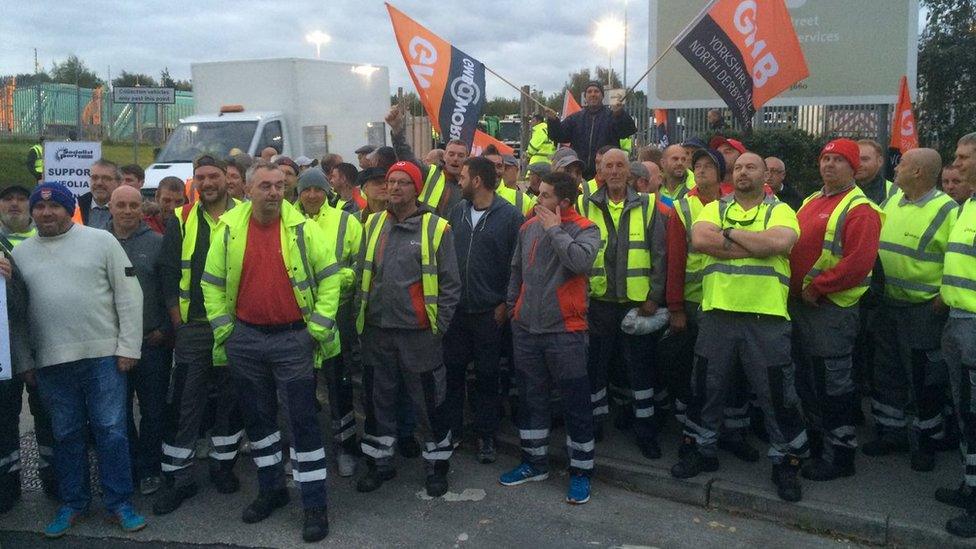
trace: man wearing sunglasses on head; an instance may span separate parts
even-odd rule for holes
[[[692,228],[692,247],[707,256],[703,270],[703,298],[692,385],[694,392],[687,418],[679,461],[670,472],[677,478],[690,478],[704,471],[716,471],[719,465],[716,455],[719,430],[723,420],[725,403],[736,361],[740,362],[763,411],[771,447],[769,454],[773,462],[773,481],[781,498],[787,501],[798,501],[802,498],[798,475],[801,457],[807,453],[807,438],[797,406],[797,396],[793,386],[794,372],[790,351],[790,325],[787,303],[790,275],[788,254],[800,235],[796,216],[789,206],[765,195],[763,187],[766,170],[763,158],[748,151],[735,160],[733,175],[734,193],[705,205]]]

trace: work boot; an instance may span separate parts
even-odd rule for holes
[[[55,470],[53,466],[48,466],[38,469],[38,474],[42,484],[42,488],[43,492],[49,499],[56,500],[58,499],[58,484]]]
[[[10,511],[21,498],[21,490],[20,475],[19,470],[0,475],[0,514]]]
[[[232,468],[219,467],[215,467],[210,469],[210,478],[219,493],[224,494],[236,493],[240,488],[240,482]]]
[[[803,465],[801,473],[804,478],[815,481],[828,481],[843,477],[849,477],[855,475],[854,456],[854,449],[835,447],[833,451],[834,456],[833,461],[828,461],[820,457],[810,461]]]
[[[965,502],[965,513],[961,515],[948,520],[945,526],[946,530],[951,534],[959,537],[968,538],[976,537],[976,491],[970,490]]]
[[[772,476],[772,482],[776,485],[778,495],[782,500],[790,502],[796,502],[802,500],[802,492],[798,476],[800,468],[800,461],[797,456],[787,455],[781,463],[773,465]]]
[[[719,462],[717,458],[713,456],[706,457],[699,451],[695,442],[686,437],[682,443],[682,449],[679,451],[680,459],[670,470],[672,476],[682,479],[692,478],[703,472],[713,472],[719,470]]]
[[[408,437],[403,437],[398,439],[397,446],[399,453],[402,457],[410,459],[419,457],[421,454],[421,448],[419,444],[413,436]]]
[[[168,514],[174,511],[182,504],[184,500],[188,499],[197,493],[198,488],[197,483],[193,482],[180,487],[172,486],[164,486],[153,501],[152,510],[155,515],[163,515]]]
[[[638,440],[638,446],[644,458],[652,460],[661,458],[661,451],[655,436],[642,440]]]
[[[431,472],[427,474],[426,483],[426,491],[428,496],[433,497],[439,497],[445,494],[448,489],[448,485],[447,474],[449,470],[449,462],[445,460],[435,461]]]
[[[740,438],[724,439],[720,438],[718,444],[718,448],[731,453],[740,460],[747,462],[757,462],[760,458],[758,450],[752,447],[744,437]]]
[[[877,438],[862,445],[862,451],[865,455],[874,457],[881,456],[886,456],[898,452],[906,451],[909,447],[907,440],[897,440],[890,435],[879,435]]]
[[[304,512],[304,522],[302,535],[304,542],[317,542],[327,537],[329,530],[327,511],[326,507],[317,507],[315,508],[307,508]]]
[[[486,464],[494,463],[497,459],[495,447],[495,442],[493,437],[489,436],[487,437],[479,438],[478,443],[478,448],[477,459],[479,463]]]
[[[935,499],[940,502],[958,508],[965,509],[972,490],[966,486],[965,482],[961,482],[957,488],[937,488],[934,495]]]
[[[396,469],[390,469],[380,470],[373,464],[369,464],[367,472],[357,481],[356,488],[358,492],[365,493],[374,491],[380,487],[384,482],[393,479],[396,475]]]
[[[256,523],[268,518],[274,510],[285,506],[290,500],[287,488],[280,488],[280,489],[264,492],[260,492],[254,501],[245,508],[242,514],[242,521],[249,524]]]

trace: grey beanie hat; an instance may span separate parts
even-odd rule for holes
[[[317,167],[313,167],[305,170],[299,175],[297,189],[299,193],[309,188],[319,188],[326,191],[331,191],[331,183],[321,169]]]

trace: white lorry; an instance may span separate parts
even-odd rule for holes
[[[304,59],[275,59],[198,63],[191,65],[196,114],[181,120],[152,164],[146,170],[145,191],[153,192],[162,178],[173,175],[185,181],[192,178],[192,161],[204,152],[224,160],[234,148],[256,157],[265,147],[273,147],[280,153],[294,158],[303,155],[317,160],[327,153],[337,153],[347,160],[355,157],[354,150],[365,144],[384,146],[386,133],[383,120],[390,106],[389,74],[387,67]]]

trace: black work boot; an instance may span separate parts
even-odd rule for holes
[[[971,538],[976,537],[976,491],[970,490],[965,502],[965,513],[961,515],[948,520],[945,527],[948,532],[953,535],[964,538]]]
[[[168,514],[176,510],[183,502],[196,494],[198,489],[197,484],[194,482],[180,487],[167,485],[162,488],[154,499],[152,507],[154,515],[163,515]]]
[[[692,439],[685,437],[682,443],[682,447],[679,451],[680,459],[670,470],[672,476],[683,479],[692,478],[703,472],[713,472],[719,470],[719,463],[717,457],[707,457],[701,454],[696,444]]]
[[[397,446],[398,452],[402,457],[410,459],[419,457],[421,454],[421,448],[419,444],[413,436],[408,437],[402,437],[397,440]]]
[[[957,488],[940,488],[936,489],[934,496],[937,501],[958,508],[965,509],[969,498],[971,490],[966,486],[965,482],[961,482]]]
[[[432,469],[428,474],[426,480],[426,491],[428,496],[433,497],[439,497],[445,494],[448,489],[448,484],[447,475],[450,467],[448,460],[439,460],[434,462]]]
[[[931,439],[919,437],[919,440],[911,440],[910,462],[912,470],[922,472],[929,472],[934,470],[936,463],[936,452],[934,448],[934,444]]]
[[[357,481],[356,488],[358,492],[365,493],[374,491],[380,487],[384,482],[393,479],[396,475],[396,469],[390,469],[380,470],[374,464],[370,463],[366,473]]]
[[[0,475],[0,514],[10,511],[21,498],[21,489],[20,474],[19,470]]]
[[[304,510],[304,522],[302,536],[304,541],[309,542],[317,542],[327,537],[329,530],[329,525],[326,507],[317,507],[315,508],[308,508]]]
[[[289,501],[289,495],[286,487],[279,489],[266,492],[260,492],[254,501],[245,508],[242,514],[242,521],[249,524],[259,522],[270,516],[274,510],[285,506]]]
[[[802,500],[802,491],[798,477],[800,466],[800,459],[796,456],[786,455],[781,463],[773,465],[772,476],[772,481],[776,486],[779,497],[785,501],[792,502],[796,502]]]
[[[804,478],[815,481],[827,481],[839,478],[852,476],[855,474],[854,457],[855,451],[851,448],[834,447],[833,452],[833,460],[829,461],[821,457],[812,460],[803,465],[801,473]]]

